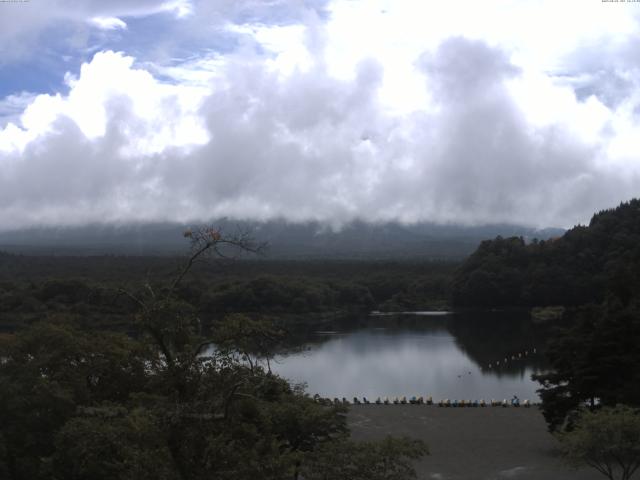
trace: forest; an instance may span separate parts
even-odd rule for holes
[[[458,306],[519,306],[528,307],[554,305],[577,306],[592,303],[600,303],[609,295],[614,295],[626,303],[640,291],[640,200],[634,199],[620,205],[616,208],[599,212],[593,216],[588,226],[577,226],[567,231],[563,236],[546,240],[534,240],[527,243],[522,237],[498,238],[482,242],[475,252],[465,261],[456,273],[451,292],[453,303]]]
[[[588,226],[576,226],[558,238],[527,243],[520,237],[504,238],[484,241],[455,273],[451,292],[453,304],[458,306],[507,307],[562,306],[567,308],[547,347],[546,356],[552,368],[549,372],[534,376],[541,384],[540,394],[543,404],[543,412],[551,430],[570,429],[580,407],[614,406],[618,404],[640,407],[640,351],[637,347],[640,342],[640,200],[634,199],[615,208],[595,213]]]
[[[428,260],[271,260],[258,257],[223,259],[219,247],[229,244],[241,251],[255,249],[252,238],[228,236],[210,227],[189,233],[190,249],[185,257],[89,256],[29,256],[0,252],[0,477],[12,479],[198,479],[211,478],[400,479],[415,476],[411,462],[429,452],[424,442],[402,437],[376,442],[353,442],[349,437],[344,406],[315,401],[298,385],[291,385],[271,372],[268,363],[259,362],[283,346],[296,330],[375,310],[500,308],[565,307],[545,352],[551,370],[536,376],[541,386],[542,410],[551,431],[570,431],[581,408],[619,405],[640,406],[640,352],[640,200],[634,200],[594,215],[589,225],[575,227],[559,238],[526,242],[521,236],[484,241],[464,263]],[[452,322],[459,340],[478,336],[484,327]],[[470,355],[485,358],[487,352],[471,350]]]
[[[203,322],[208,325],[218,317],[231,313],[245,313],[253,315],[268,315],[290,324],[315,321],[374,310],[391,311],[446,307],[449,302],[449,284],[457,263],[421,260],[416,262],[402,261],[291,261],[260,259],[245,259],[229,260],[208,258],[194,266],[175,293],[177,297],[188,303],[198,311]],[[127,330],[136,306],[119,292],[122,288],[136,290],[148,283],[162,284],[172,278],[184,259],[177,257],[77,256],[31,256],[0,253],[0,331],[10,331],[24,327],[44,317],[63,315],[74,318],[88,326]]]
[[[404,437],[388,437],[381,441],[353,442],[349,437],[344,406],[315,401],[298,385],[291,385],[258,360],[280,345],[296,315],[318,321],[318,315],[338,315],[350,311],[367,311],[376,305],[395,305],[400,301],[442,301],[450,265],[413,265],[409,274],[401,264],[381,271],[379,265],[351,263],[301,265],[260,262],[222,262],[218,248],[230,245],[245,252],[255,250],[250,238],[226,236],[211,228],[188,234],[192,246],[186,258],[30,257],[2,254],[0,369],[0,477],[13,480],[52,479],[283,479],[399,479],[416,477],[411,461],[429,453],[424,442]],[[200,263],[194,262],[214,251],[213,257]]]

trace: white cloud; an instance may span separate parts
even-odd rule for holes
[[[36,95],[30,92],[23,91],[16,94],[9,95],[6,97],[0,100],[0,127],[4,126],[9,122],[16,122],[18,118],[29,104],[32,103]]]
[[[94,24],[94,25],[103,30],[108,30],[127,29],[127,24],[123,21],[116,17],[94,17],[90,19],[90,23]]]
[[[0,223],[18,225],[133,220],[193,220],[225,215],[253,218],[285,217],[293,220],[316,219],[334,224],[353,219],[480,223],[503,222],[568,226],[588,219],[592,212],[635,195],[640,185],[638,68],[629,59],[626,44],[639,29],[632,15],[611,5],[545,1],[428,3],[379,1],[331,3],[328,20],[305,8],[283,22],[258,22],[234,2],[216,3],[217,23],[239,38],[235,49],[163,65],[136,62],[125,54],[104,51],[67,77],[68,94],[29,96],[0,133]],[[161,8],[183,18],[178,21],[202,28],[214,13],[200,2],[150,2],[136,11],[119,2],[116,6],[86,8],[94,16],[113,20]],[[581,48],[605,39],[616,45],[604,64]],[[613,69],[624,86],[614,98],[604,89],[599,69]]]
[[[86,139],[91,141],[106,135],[111,116],[117,115],[118,108],[126,108],[130,115],[119,127],[130,133],[120,148],[130,154],[148,155],[162,151],[168,147],[185,146],[207,142],[207,134],[199,120],[198,109],[206,92],[196,87],[162,84],[146,71],[133,67],[133,59],[111,51],[96,54],[91,63],[82,66],[79,78],[68,76],[66,80],[71,90],[67,96],[40,94],[27,106],[19,120],[20,130],[12,126],[0,132],[0,145],[5,145],[4,150],[15,153],[23,151],[29,143],[56,134],[55,124],[62,116],[72,121]],[[5,147],[14,144],[15,150]]]

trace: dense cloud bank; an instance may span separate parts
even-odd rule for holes
[[[4,101],[8,119],[0,134],[0,228],[4,230],[33,225],[66,225],[90,222],[169,221],[189,222],[224,216],[251,219],[317,220],[335,225],[354,219],[410,222],[427,221],[472,224],[507,222],[540,226],[568,226],[588,219],[592,212],[638,194],[640,183],[637,141],[637,92],[630,87],[615,100],[608,91],[598,96],[594,76],[581,79],[579,87],[539,78],[513,61],[507,50],[483,40],[451,35],[416,56],[414,67],[427,93],[408,112],[390,108],[379,95],[392,68],[374,57],[359,59],[351,76],[333,75],[326,61],[329,41],[322,17],[306,10],[281,23],[307,19],[299,41],[309,60],[284,69],[273,65],[284,56],[258,50],[260,36],[254,32],[250,43],[227,55],[216,54],[171,68],[136,62],[132,57],[107,50],[98,53],[78,71],[66,75],[67,93],[32,97],[26,94]],[[161,8],[186,15],[187,2],[164,3]],[[617,71],[627,84],[636,85],[633,66]],[[102,28],[119,28],[116,21]],[[28,104],[21,116],[15,111]],[[104,12],[105,19],[119,12]]]

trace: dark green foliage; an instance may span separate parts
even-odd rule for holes
[[[280,278],[269,276],[261,276],[251,280],[220,284],[215,290],[210,292],[202,301],[202,309],[206,312],[256,312],[279,313],[293,310],[297,313],[324,311],[322,310],[350,307],[358,307],[367,308],[371,304],[369,291],[365,290],[360,297],[347,294],[355,287],[348,286],[332,285],[308,279]]]
[[[52,459],[52,467],[55,475],[68,480],[107,480],[120,478],[134,480],[166,480],[179,478],[173,470],[163,430],[153,415],[141,408],[130,410],[112,405],[104,405],[99,407],[83,408],[60,429],[55,438],[55,452]]]
[[[594,412],[586,411],[581,411],[577,420],[575,428],[571,431],[558,435],[565,458],[571,464],[577,467],[585,465],[592,467],[611,480],[629,480],[640,466],[640,411],[621,405],[613,407],[605,407]]]
[[[514,298],[518,296],[522,286],[522,272],[527,264],[526,248],[523,239],[514,237],[506,239],[498,237],[493,241],[484,241],[469,259],[464,263],[455,279],[453,293],[454,304],[480,306],[503,305],[512,305]]]
[[[169,356],[158,356],[152,334],[149,342],[140,342],[121,335],[80,330],[69,325],[47,323],[38,325],[15,336],[4,338],[0,356],[5,359],[0,367],[0,422],[3,426],[0,442],[0,468],[7,472],[10,479],[62,478],[66,479],[207,478],[282,478],[290,476],[300,454],[313,450],[317,444],[343,439],[346,432],[344,415],[338,407],[321,406],[282,380],[255,366],[250,368],[221,353],[206,357],[196,356],[193,342],[174,339],[191,337],[178,331],[189,328],[162,329],[161,348]]]
[[[42,302],[47,302],[53,300],[63,303],[75,303],[91,301],[91,297],[96,295],[93,290],[84,283],[78,280],[50,280],[44,283],[37,294],[38,299]]]
[[[527,244],[521,237],[501,238],[483,242],[476,251],[465,261],[456,274],[452,292],[454,304],[462,306],[516,306],[561,305],[572,306],[602,302],[609,293],[627,303],[640,291],[640,200],[634,199],[611,210],[606,210],[594,215],[588,227],[578,226],[568,231],[561,238],[539,241],[535,240]]]
[[[569,328],[558,332],[548,346],[547,356],[552,368],[552,372],[534,376],[543,386],[539,392],[543,403],[543,412],[551,430],[559,429],[564,426],[572,428],[572,414],[583,405],[595,406],[596,404],[613,406],[619,403],[640,406],[640,350],[637,346],[640,342],[640,310],[637,304],[623,306],[620,302],[613,300],[603,306],[594,306],[583,309],[578,313],[575,323]]]
[[[268,315],[295,320],[308,318],[366,312],[373,310],[413,310],[447,306],[449,302],[450,280],[456,264],[421,261],[415,262],[376,262],[316,261],[298,262],[242,260],[235,263],[222,262],[214,264],[207,261],[193,266],[192,273],[175,290],[175,296],[198,310],[204,328],[227,313],[244,313],[253,316]],[[87,326],[131,331],[131,316],[138,306],[128,297],[119,293],[119,287],[126,284],[132,293],[140,294],[145,288],[139,285],[150,284],[156,290],[175,276],[177,259],[157,257],[26,257],[5,254],[0,257],[0,331],[14,331],[46,317],[61,315]]]
[[[269,368],[269,360],[283,343],[287,332],[275,326],[273,322],[263,319],[254,319],[241,314],[232,314],[217,322],[213,330],[211,338],[219,351],[231,354],[238,351],[244,361],[248,362],[250,368],[254,369],[262,359],[266,360]]]
[[[405,441],[360,446],[347,441],[345,407],[322,405],[262,367],[258,360],[269,357],[284,333],[269,321],[237,314],[215,321],[212,338],[205,338],[197,307],[200,283],[180,284],[196,258],[208,250],[227,245],[251,250],[244,237],[224,237],[215,229],[203,229],[189,235],[194,248],[184,267],[169,281],[146,282],[136,289],[101,288],[80,281],[54,280],[41,284],[1,285],[10,295],[31,296],[43,304],[47,319],[15,333],[0,336],[0,475],[11,480],[92,480],[96,479],[225,480],[298,478],[302,467],[311,479],[328,458],[322,453],[332,449],[357,452],[355,459],[378,448],[387,473],[370,478],[404,478],[414,472],[408,460],[422,456],[425,447]],[[289,301],[292,293],[320,306],[330,302],[358,302],[368,297],[366,288],[331,284],[303,286],[259,276],[244,291],[256,292],[259,303],[272,296],[277,297],[270,309]],[[131,336],[103,331],[84,318],[80,305],[99,317],[108,312],[130,317]],[[344,455],[331,459],[334,472],[350,472],[354,459]],[[320,300],[308,300],[313,292]],[[212,339],[219,348],[210,348]]]
[[[90,405],[106,401],[122,402],[143,383],[145,368],[141,347],[124,336],[106,333],[98,335],[80,331],[68,325],[48,323],[38,325],[16,336],[3,339],[0,355],[4,360],[0,366],[0,422],[7,452],[4,463],[12,474],[12,478],[40,478],[50,467],[49,460],[54,451],[54,438],[59,429],[76,414],[76,408],[80,405]]]
[[[428,454],[428,449],[422,441],[406,438],[398,438],[388,437],[380,442],[345,442],[341,444],[329,443],[323,445],[319,452],[313,455],[303,469],[305,479],[312,480],[400,480],[416,478],[411,461]]]
[[[581,406],[628,404],[640,407],[640,354],[637,346],[640,342],[640,200],[635,199],[594,215],[588,227],[577,226],[558,239],[526,243],[522,238],[499,238],[482,243],[475,253],[459,268],[452,286],[452,297],[455,305],[492,307],[499,306],[535,306],[562,305],[570,307],[564,320],[568,327],[556,333],[546,352],[551,368],[549,372],[534,376],[542,385],[540,392],[545,417],[551,430],[572,427],[572,417]]]

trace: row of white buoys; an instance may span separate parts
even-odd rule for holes
[[[531,351],[527,350],[511,355],[507,355],[504,359],[493,362],[488,364],[488,369],[491,369],[495,367],[499,367],[501,364],[505,365],[511,361],[521,360],[522,358],[527,357],[531,354],[536,354],[538,350],[534,347]]]
[[[419,397],[413,396],[409,398],[405,396],[399,397],[378,397],[373,401],[366,398],[353,397],[352,402],[345,397],[340,399],[336,397],[332,400],[323,398],[316,394],[313,399],[317,402],[329,405],[365,405],[369,404],[382,405],[404,405],[408,404],[419,405],[437,405],[440,407],[486,407],[490,406],[495,407],[529,407],[533,404],[527,400],[521,401],[516,397],[508,401],[507,399],[499,400],[493,399],[487,402],[483,399],[477,400],[469,400],[443,399],[435,403],[431,396],[425,397]]]

